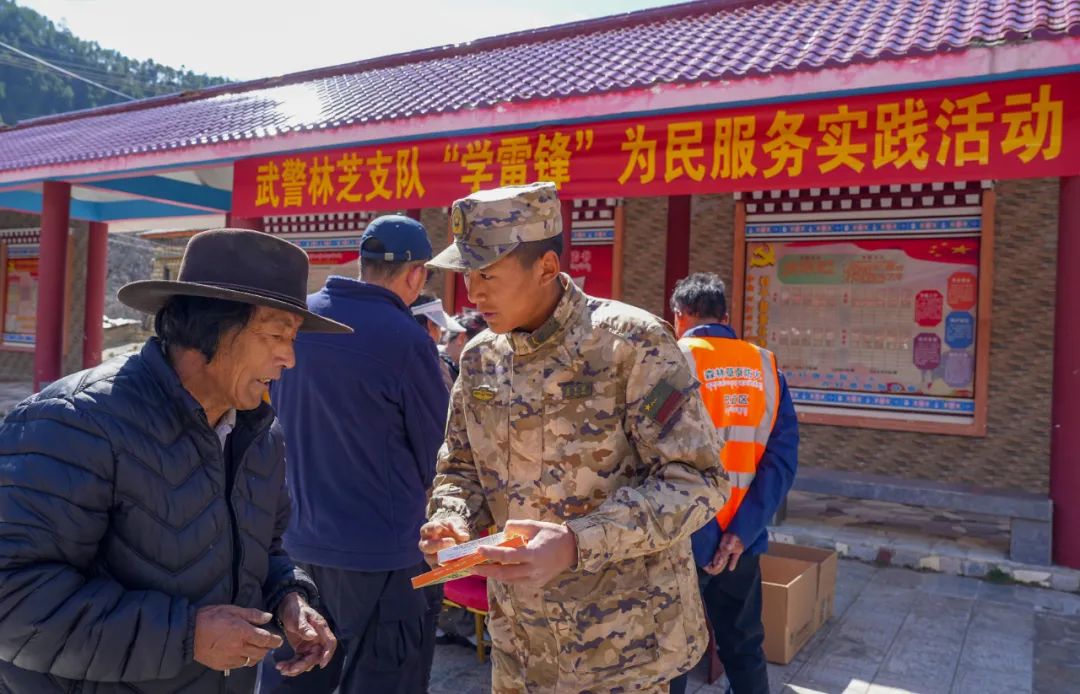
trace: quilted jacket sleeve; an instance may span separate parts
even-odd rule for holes
[[[128,590],[106,576],[91,577],[88,572],[108,527],[113,491],[114,460],[112,446],[100,428],[71,399],[37,397],[19,406],[0,426],[0,658],[25,669],[72,679],[115,682],[173,678],[192,660],[195,608],[185,599],[150,590]]]
[[[308,574],[295,565],[283,546],[282,537],[289,523],[291,514],[291,502],[288,489],[283,478],[279,489],[275,528],[269,554],[269,564],[267,578],[263,587],[263,594],[266,598],[266,609],[275,614],[279,603],[289,592],[300,592],[313,607],[318,603],[318,592],[315,584]],[[279,423],[275,420],[271,433],[274,440],[274,448],[284,470],[284,460],[285,450],[282,431]]]

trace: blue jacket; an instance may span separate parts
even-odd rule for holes
[[[296,363],[272,389],[272,401],[284,429],[287,452],[287,481],[294,507],[284,543],[297,561],[357,571],[389,571],[418,565],[423,559],[418,547],[419,529],[425,518],[426,495],[433,479],[437,453],[443,439],[449,397],[443,381],[435,345],[398,296],[381,287],[341,277],[330,277],[323,289],[307,298],[310,311],[354,327],[353,335],[301,334],[296,343]]]
[[[767,525],[792,486],[797,470],[797,455],[799,438],[797,417],[784,374],[779,372],[780,397],[776,420],[751,486],[727,529],[721,529],[715,519],[692,535],[692,545],[697,565],[704,567],[711,562],[724,530],[735,533],[743,543],[747,555],[763,554],[768,548]],[[685,333],[684,337],[714,337],[738,339],[733,329],[724,324],[708,324],[695,327]]]

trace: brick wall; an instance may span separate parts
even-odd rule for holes
[[[624,301],[662,316],[666,300],[663,283],[666,251],[667,199],[662,197],[650,198],[632,198],[625,200]],[[715,272],[730,284],[733,241],[734,213],[734,198],[729,194],[692,196],[691,219],[690,272]]]
[[[155,243],[129,234],[112,233],[108,235],[106,292],[104,314],[112,318],[127,318],[141,320],[145,315],[119,302],[116,296],[120,288],[129,282],[150,279],[164,279],[164,274],[159,268],[155,268]]]
[[[435,208],[426,208],[421,211],[421,223],[427,230],[434,254],[437,254],[448,246],[449,215],[445,206]],[[433,271],[425,289],[425,293],[427,293],[443,299],[444,278],[443,271]],[[452,307],[447,306],[446,310],[451,311]]]
[[[729,293],[731,289],[732,263],[734,236],[734,197],[729,194],[692,196],[691,239],[689,268],[691,273],[698,272],[712,272],[718,274],[724,281]]]
[[[68,295],[68,309],[61,369],[62,376],[82,369],[83,346],[85,339],[85,308],[88,241],[88,224],[84,222],[73,222],[71,226],[68,265],[70,274],[67,287]]]
[[[36,228],[40,226],[40,216],[33,214],[28,214],[0,209],[0,229],[32,228]]]
[[[623,300],[658,315],[663,315],[664,299],[664,269],[666,249],[667,197],[631,198],[625,200],[625,223]]]
[[[1048,489],[1049,436],[1058,196],[1058,179],[1003,181],[996,185],[995,256],[988,424],[988,436],[979,438],[812,425],[801,427],[800,462],[805,465],[1005,488],[1018,488],[1044,494]],[[625,301],[659,314],[664,309],[663,280],[667,207],[665,198],[640,198],[626,200]],[[693,197],[690,271],[716,271],[730,287],[733,240],[734,201],[731,195],[706,195]]]
[[[0,381],[8,381],[27,382],[32,381],[34,356],[33,352],[21,352],[2,350],[0,354]]]
[[[995,256],[988,423],[988,436],[978,438],[803,425],[800,452],[800,463],[836,469],[861,471],[1045,493],[1048,489],[1049,439],[1058,194],[1058,179],[1003,181],[996,185]]]

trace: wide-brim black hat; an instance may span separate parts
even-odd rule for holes
[[[195,234],[187,245],[176,280],[146,280],[129,283],[120,289],[117,296],[122,303],[138,310],[153,314],[162,308],[171,297],[179,295],[213,298],[283,310],[303,317],[301,332],[352,333],[351,327],[309,312],[306,299],[309,264],[307,254],[298,246],[263,232],[239,229],[214,229]]]

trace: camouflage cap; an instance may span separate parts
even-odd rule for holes
[[[451,214],[451,227],[455,242],[429,262],[428,267],[464,272],[481,269],[491,265],[515,249],[520,243],[544,240],[560,235],[562,231],[561,207],[555,185],[548,181],[518,186],[508,186],[477,192],[454,202]]]

